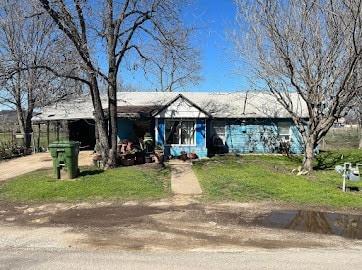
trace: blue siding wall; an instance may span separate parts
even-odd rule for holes
[[[277,153],[279,144],[278,141],[278,122],[285,121],[289,123],[291,122],[285,118],[284,120],[278,119],[255,119],[253,120],[249,119],[244,122],[237,120],[230,120],[226,123],[225,130],[225,146],[226,152],[239,154],[248,153]],[[295,126],[291,124],[290,152],[300,154],[303,150],[303,146],[301,138]]]
[[[129,119],[122,118],[118,118],[117,120],[118,130],[118,139],[121,140],[126,139],[131,140],[135,140],[137,139],[135,135],[133,125],[133,121]]]
[[[227,123],[226,128],[226,147],[230,153],[271,153],[275,152],[276,143],[277,135],[277,126],[269,120],[263,120],[261,121],[249,121],[247,122],[235,121]]]
[[[117,131],[118,140],[122,140],[126,139],[135,142],[133,143],[137,143],[140,137],[144,136],[147,131],[148,134],[148,131],[153,138],[154,138],[154,121],[140,118],[141,119],[135,119],[119,118],[117,119],[117,123],[118,133]]]
[[[292,124],[291,129],[291,142],[290,149],[292,153],[301,154],[303,153],[304,149],[304,144],[301,136],[296,126]]]

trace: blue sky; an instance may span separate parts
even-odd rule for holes
[[[236,75],[236,69],[232,61],[234,57],[233,52],[233,45],[229,42],[227,42],[227,33],[234,21],[236,12],[236,8],[232,0],[199,0],[197,3],[195,12],[200,12],[198,19],[209,27],[199,31],[197,34],[200,41],[200,47],[203,53],[203,67],[202,74],[205,80],[198,86],[193,88],[189,91],[238,91],[245,90],[247,86],[244,79]]]
[[[196,86],[190,85],[185,91],[230,92],[247,90],[248,86],[245,82],[245,78],[236,75],[236,68],[231,59],[235,59],[235,55],[233,55],[233,44],[227,41],[227,32],[233,24],[235,19],[236,9],[235,5],[232,0],[195,0],[186,13],[186,19],[189,23],[193,23],[201,28],[194,33],[194,38],[193,42],[202,51],[202,70],[201,74],[204,79]],[[141,90],[150,90],[154,86],[149,86],[140,73],[128,73],[123,69],[123,81],[125,85],[131,85],[137,89]]]

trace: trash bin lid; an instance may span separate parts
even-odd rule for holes
[[[79,142],[75,141],[55,141],[50,144],[49,143],[49,148],[59,148],[57,147],[66,148],[70,148],[77,147],[79,146]]]

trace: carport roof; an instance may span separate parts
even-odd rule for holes
[[[88,94],[84,94],[80,96],[73,96],[63,99],[52,104],[48,106],[43,107],[40,112],[33,116],[32,121],[35,122],[53,121],[66,120],[90,119],[94,119],[93,112],[94,111],[91,99]]]

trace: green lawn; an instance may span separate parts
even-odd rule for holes
[[[73,180],[55,180],[52,176],[52,170],[42,170],[26,174],[4,183],[0,187],[0,200],[25,201],[36,201],[40,202],[51,201],[84,200],[117,199],[122,200],[135,200],[158,199],[163,197],[170,196],[170,171],[167,167],[162,169],[157,168],[132,166],[134,167],[123,167],[115,169],[103,171],[96,168],[81,168],[81,176]]]
[[[362,208],[362,192],[350,192],[344,193],[337,187],[342,185],[342,175],[335,172],[334,169],[335,164],[342,164],[347,161],[358,162],[362,163],[362,151],[349,151],[341,152],[335,151],[329,152],[321,153],[316,161],[316,171],[309,175],[305,176],[297,176],[292,173],[292,170],[297,168],[300,164],[301,157],[272,156],[264,155],[251,155],[228,157],[220,157],[209,160],[200,161],[194,164],[193,168],[198,177],[203,190],[205,199],[213,201],[260,201],[264,200],[279,201],[312,205],[334,206],[341,207],[355,207]],[[362,181],[352,183],[362,189]]]
[[[334,172],[334,166],[345,162],[362,163],[362,151],[357,150],[323,152],[317,156],[315,163],[315,171],[309,175],[299,177],[291,172],[301,164],[301,156],[261,155],[252,155],[219,157],[195,162],[193,168],[198,177],[204,193],[204,201],[237,201],[241,202],[254,201],[281,201],[293,203],[312,205],[362,208],[362,191],[344,193],[337,187],[342,185],[342,175]],[[0,200],[22,201],[26,202],[31,201],[43,202],[50,201],[99,200],[151,200],[171,196],[170,183],[170,170],[168,166],[161,168],[142,166],[132,166],[103,171],[94,167],[81,169],[81,176],[74,180],[53,180],[52,170],[43,170],[30,173],[0,184]],[[352,183],[362,189],[362,181]]]

